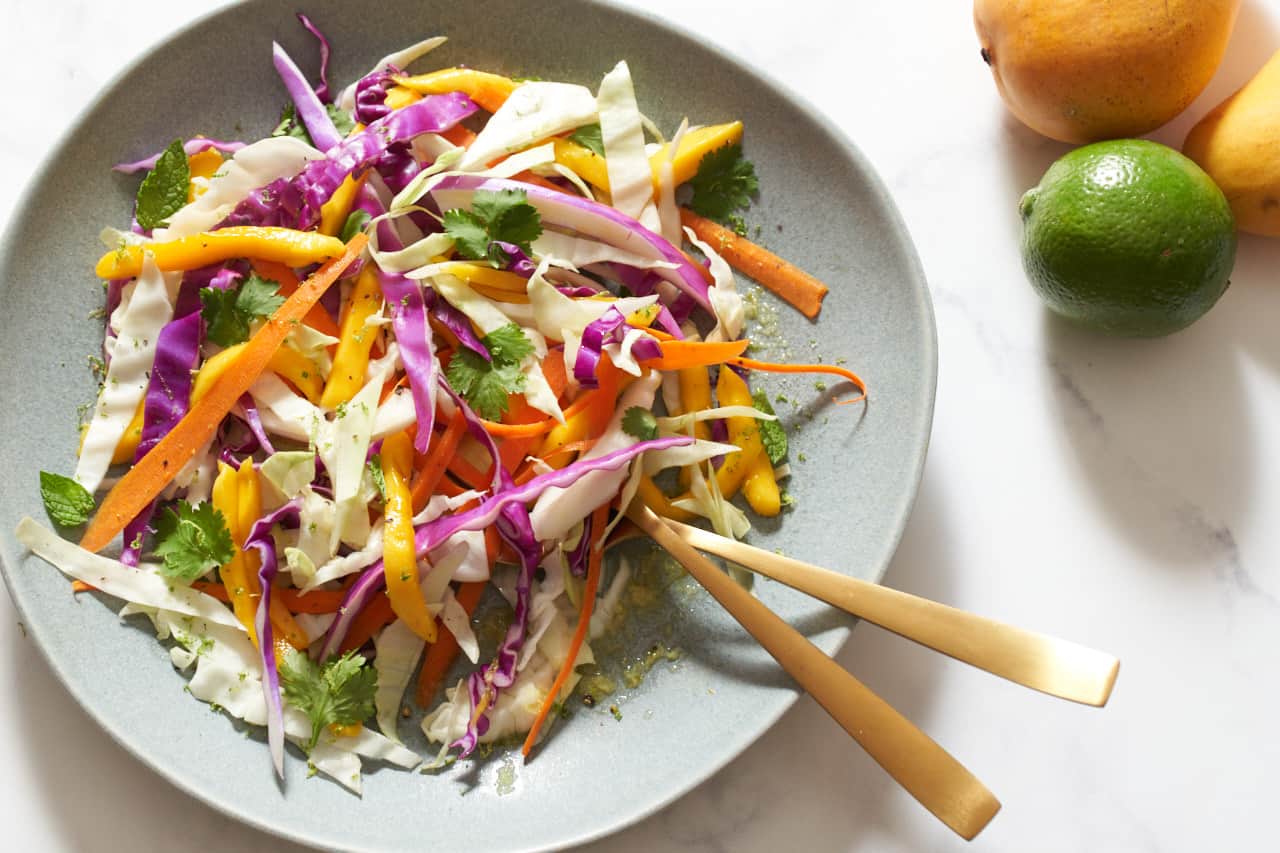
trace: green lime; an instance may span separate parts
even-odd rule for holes
[[[1234,261],[1237,241],[1233,215],[1222,192],[1192,160],[1165,146],[1145,140],[1112,140],[1077,148],[1053,163],[1036,187],[1025,193],[1019,205],[1024,225],[1022,248],[1024,268],[1034,288],[1054,312],[1102,331],[1125,336],[1161,336],[1180,330],[1206,313],[1225,291]]]

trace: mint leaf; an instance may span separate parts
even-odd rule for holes
[[[374,697],[377,686],[377,674],[364,657],[351,651],[322,665],[312,661],[307,654],[289,648],[282,657],[279,669],[281,687],[286,699],[308,717],[313,725],[307,753],[314,749],[324,728],[331,725],[350,725],[364,721],[374,713]]]
[[[751,202],[751,196],[758,191],[758,182],[753,165],[742,157],[741,143],[735,143],[718,149],[704,156],[695,175],[689,182],[693,192],[690,206],[696,213],[724,224],[734,226],[733,215],[736,210],[747,208]]]
[[[640,406],[633,406],[625,411],[621,424],[624,432],[642,441],[652,440],[657,437],[657,422],[651,411]]]
[[[72,527],[84,524],[95,507],[95,503],[91,494],[78,482],[71,478],[40,470],[39,475],[41,497],[47,514],[55,524],[65,527]]]
[[[371,218],[370,214],[363,210],[356,210],[349,215],[340,232],[339,237],[344,243],[348,242],[358,234],[364,230]]]
[[[252,274],[237,288],[222,289],[207,287],[200,290],[203,315],[209,339],[225,348],[248,340],[251,320],[272,315],[286,301],[278,293],[279,283]]]
[[[473,194],[472,210],[452,209],[445,212],[443,218],[444,229],[454,240],[458,253],[467,259],[499,261],[489,256],[489,244],[495,240],[517,245],[526,253],[531,253],[531,244],[542,232],[540,216],[536,208],[527,202],[527,195],[523,190],[479,191]]]
[[[189,584],[209,571],[230,561],[235,553],[235,547],[223,515],[207,501],[196,507],[185,501],[180,501],[173,507],[166,508],[156,522],[156,542],[152,553],[164,560],[160,570],[162,575]]]
[[[763,445],[771,463],[776,466],[784,459],[788,451],[788,440],[785,432],[780,422],[775,420],[771,421],[759,420],[758,426]],[[757,410],[771,415],[776,414],[764,390],[756,390],[752,396],[754,406]]]
[[[511,323],[496,330],[485,337],[482,342],[490,354],[490,362],[468,349],[462,348],[455,353],[446,372],[446,377],[450,385],[481,418],[498,421],[508,408],[508,395],[523,391],[527,379],[519,368],[523,359],[534,352],[534,347],[518,325]]]
[[[187,203],[190,178],[189,166],[182,142],[179,138],[173,141],[160,156],[155,166],[144,178],[137,192],[135,218],[141,228],[150,229],[165,225],[170,217]]]
[[[574,133],[569,136],[570,140],[590,150],[601,157],[605,157],[601,125],[597,123],[578,128]]]

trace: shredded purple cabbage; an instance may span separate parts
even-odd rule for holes
[[[342,139],[320,98],[297,66],[279,43],[273,42],[273,62],[295,106],[296,114],[317,148],[324,152],[340,143]]]
[[[514,614],[503,641],[490,665],[469,676],[469,692],[472,702],[472,714],[466,733],[450,746],[460,750],[459,758],[465,758],[473,751],[483,733],[479,721],[487,717],[481,707],[491,708],[496,704],[500,692],[515,682],[518,658],[526,640],[533,578],[541,558],[541,548],[534,534],[527,509],[523,504],[509,503],[502,508],[497,523],[498,534],[520,556],[520,566],[516,582]]]
[[[495,246],[499,248],[507,259],[504,269],[511,271],[527,279],[531,277],[538,267],[519,246],[505,241],[492,241],[488,248],[491,253]]]
[[[277,523],[293,528],[298,527],[300,515],[300,501],[296,498],[255,522],[251,529],[243,547],[257,549],[261,559],[259,574],[261,593],[255,617],[255,626],[263,671],[263,687],[268,709],[267,722],[268,742],[277,777],[283,778],[284,721],[278,670],[276,664],[273,631],[269,614],[272,592],[278,564],[274,540],[270,532]]]
[[[370,73],[356,83],[355,90],[355,103],[354,114],[357,121],[364,124],[370,124],[390,114],[391,110],[385,103],[387,91],[394,85],[393,77],[402,72],[394,66],[388,65],[386,68]]]
[[[585,388],[598,388],[596,373],[604,346],[611,343],[621,343],[630,328],[623,315],[615,306],[611,306],[601,317],[589,324],[584,331],[573,369],[575,379]],[[654,338],[646,335],[636,340],[631,350],[637,360],[661,357],[661,348]]]
[[[491,356],[485,345],[476,335],[468,318],[446,300],[439,297],[433,289],[426,289],[424,295],[428,311],[457,337],[460,343],[487,361],[491,361]]]
[[[185,142],[183,146],[185,153],[189,156],[213,148],[225,154],[235,152],[245,147],[245,143],[237,141],[225,141],[201,137],[195,137]],[[148,171],[154,168],[164,151],[160,151],[140,160],[113,165],[113,171],[130,174],[142,171]]]
[[[593,471],[616,471],[644,451],[689,445],[693,440],[684,436],[673,436],[641,442],[597,458],[578,460],[564,468],[540,475],[523,484],[504,489],[484,500],[479,506],[467,511],[439,517],[415,528],[415,551],[420,557],[441,544],[458,532],[483,529],[497,521],[503,507],[512,503],[524,505],[540,496],[547,489],[555,487],[565,488]],[[336,652],[345,638],[354,619],[384,587],[385,579],[382,560],[367,567],[345,595],[336,618],[326,634],[320,658],[324,659]],[[612,495],[601,495],[602,501],[610,499]]]
[[[477,106],[461,93],[429,96],[369,125],[364,131],[349,136],[328,150],[324,159],[310,161],[299,174],[291,178],[281,178],[253,191],[217,227],[244,225],[275,225],[307,230],[318,221],[321,207],[348,176],[361,174],[375,163],[392,144],[412,139],[419,134],[446,130],[477,111]]]
[[[471,199],[477,191],[518,190],[524,192],[530,204],[538,209],[544,227],[569,231],[630,251],[647,255],[673,264],[675,268],[657,268],[654,272],[691,297],[706,310],[712,311],[708,295],[709,285],[704,271],[662,236],[651,231],[638,222],[613,208],[584,198],[510,180],[469,175],[451,175],[441,179],[429,193],[440,211],[457,208],[469,209]]]
[[[583,578],[587,575],[590,546],[593,536],[592,537],[593,518],[589,515],[583,519],[581,537],[576,547],[566,555],[569,570],[574,577]]]
[[[144,399],[144,412],[141,436],[133,459],[138,462],[156,445],[189,410],[193,371],[198,366],[200,344],[203,336],[203,322],[199,312],[190,312],[165,325],[158,334],[154,361]],[[154,501],[127,524],[123,532],[123,548],[119,560],[129,566],[138,566],[143,538],[152,531],[150,524],[157,505]]]
[[[433,338],[421,284],[398,274],[390,274],[375,266],[384,300],[391,308],[392,326],[413,397],[416,418],[415,449],[422,454],[427,451],[435,423],[435,398],[437,369]],[[392,222],[384,220],[377,225],[378,244],[391,252],[404,247]],[[367,183],[361,190],[360,207],[375,218],[386,212]]]
[[[315,24],[304,13],[297,13],[297,17],[302,26],[306,29],[317,39],[320,57],[320,84],[314,90],[316,95],[323,104],[331,103],[333,99],[331,95],[328,80],[328,67],[331,51],[330,42]]]

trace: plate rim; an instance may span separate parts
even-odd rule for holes
[[[913,415],[912,429],[920,435],[910,474],[910,484],[896,508],[894,529],[886,555],[871,576],[875,583],[882,581],[901,543],[918,495],[931,440],[938,378],[938,337],[935,311],[925,271],[904,219],[878,170],[842,128],[831,123],[805,95],[782,83],[768,71],[748,64],[722,45],[701,39],[692,29],[643,9],[623,6],[614,0],[573,0],[625,18],[640,20],[674,37],[686,39],[805,114],[827,134],[866,178],[866,189],[873,193],[905,263],[920,311],[922,356],[926,369],[922,390],[923,404]],[[143,745],[102,717],[84,690],[77,687],[40,639],[39,630],[32,625],[31,632],[40,654],[61,685],[84,711],[124,751],[188,796],[232,819],[274,837],[315,848],[334,849],[324,839],[270,823],[236,810],[233,804],[151,757]],[[563,837],[560,841],[522,848],[529,851],[556,850],[588,844],[634,825],[671,805],[724,769],[771,729],[804,693],[799,688],[789,690],[772,712],[762,715],[755,725],[738,730],[725,743],[721,758],[707,762],[666,791],[612,823]],[[273,0],[234,1],[200,14],[148,44],[104,82],[55,139],[38,168],[32,172],[12,208],[11,216],[30,206],[58,159],[52,155],[66,146],[121,82],[150,60],[156,52],[178,39],[245,5],[271,5]],[[14,569],[0,549],[0,572],[13,606],[26,625],[30,625],[26,603],[15,589]],[[17,236],[8,228],[0,242],[0,273],[7,273]],[[828,653],[834,658],[847,643],[856,624],[833,629]]]

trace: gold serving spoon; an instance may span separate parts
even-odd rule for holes
[[[667,522],[636,501],[626,515],[684,567],[779,663],[894,779],[941,821],[968,841],[986,826],[1001,807],[999,801],[975,776],[928,736],[707,559]]]
[[[910,640],[1024,686],[1065,699],[1093,706],[1106,705],[1118,674],[1119,660],[1114,656],[1070,642],[1001,623],[965,611],[767,551],[679,522],[662,518],[666,528],[688,546],[717,555],[808,594]],[[646,526],[644,532],[656,539]]]

